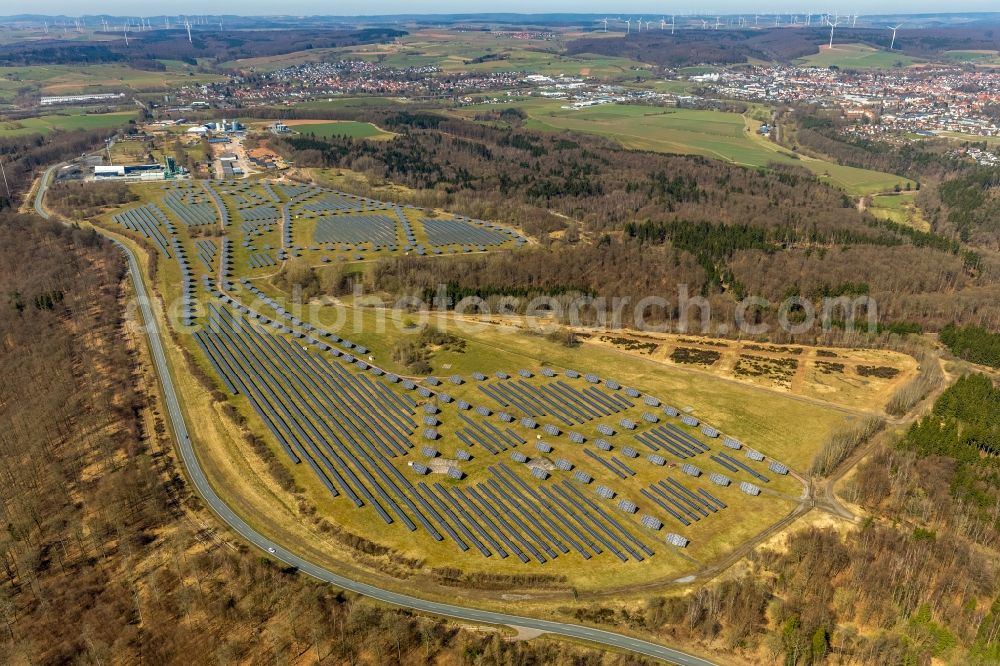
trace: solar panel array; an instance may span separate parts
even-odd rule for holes
[[[173,190],[166,193],[162,200],[166,208],[178,218],[184,224],[189,227],[194,227],[217,224],[218,220],[218,210],[215,203],[207,200],[204,196],[193,191],[183,192],[179,190]]]
[[[342,193],[326,191],[319,191],[314,194],[310,193],[307,200],[300,204],[301,209],[315,213],[325,213],[360,210],[368,203],[377,205],[381,202],[374,202]]]
[[[195,245],[198,256],[209,272],[215,271],[214,260],[217,253],[217,247],[213,240],[200,239],[195,241]]]
[[[657,531],[672,520],[688,526],[726,508],[726,504],[702,485],[729,486],[729,477],[685,462],[702,455],[733,476],[743,492],[757,495],[767,476],[699,439],[721,437],[721,433],[688,414],[680,418],[689,431],[650,412],[622,414],[638,406],[657,407],[670,419],[680,414],[654,397],[595,375],[548,368],[496,374],[496,380],[481,372],[471,374],[477,390],[490,404],[476,404],[441,392],[444,383],[431,377],[417,385],[363,361],[367,349],[299,320],[244,279],[243,286],[276,312],[273,321],[220,292],[207,277],[205,287],[219,300],[206,308],[209,326],[195,333],[196,342],[228,391],[244,396],[293,463],[308,465],[331,494],[373,511],[384,521],[427,531],[435,540],[453,540],[461,550],[476,549],[484,555],[543,561],[574,551],[586,559],[607,552],[626,562],[654,554],[629,532],[638,526]],[[337,203],[329,192],[310,186],[267,185],[263,195],[224,183],[202,193],[181,186],[166,193],[192,215],[203,206],[215,207],[211,194],[237,202],[249,268],[276,265],[270,253],[253,251],[252,241],[278,218],[296,205],[302,210],[318,202]],[[194,318],[195,288],[184,247],[165,215],[152,206],[137,209],[146,226],[127,218],[141,234],[143,228],[168,256],[176,255],[181,266],[186,322]],[[651,465],[668,475],[667,462],[682,461],[677,478],[666,478],[648,487],[633,486],[642,496],[631,497],[627,483],[618,492],[598,484],[595,496],[580,492],[580,486],[610,478],[626,481]],[[326,219],[378,218],[395,245],[398,223],[409,241],[413,231],[399,207],[394,218],[365,211],[374,203],[366,200],[354,204],[361,213],[315,213],[317,232]],[[483,467],[470,468],[470,485],[425,483],[413,477],[437,474],[457,482],[467,478],[457,462],[470,460],[475,455],[506,455],[519,464],[516,472],[500,462],[486,469],[492,476],[482,480]],[[533,440],[537,454],[571,451],[566,458],[530,457],[520,450],[528,441],[513,428],[535,429],[577,446]],[[219,250],[212,239],[192,239],[193,253],[211,273]],[[232,241],[223,237],[219,264],[226,280],[233,275]],[[468,397],[461,375],[448,376],[449,389]],[[594,502],[600,499],[615,499],[615,516]],[[621,433],[611,424],[592,421],[620,415]],[[769,471],[788,475],[788,467],[770,460]],[[439,432],[441,408],[448,405],[444,420],[455,425]],[[729,449],[741,447],[733,438],[723,437],[719,444]],[[438,460],[429,465],[410,459],[416,454]],[[289,233],[285,245],[294,254]],[[641,458],[634,446],[646,447]],[[573,451],[586,457],[571,460]],[[739,479],[747,473],[755,482]]]
[[[396,221],[388,216],[380,214],[344,214],[340,215],[322,217],[317,220],[314,235],[315,242],[324,243],[349,243],[354,244],[371,243],[377,248],[382,247],[395,246],[397,242]]]
[[[271,254],[267,252],[256,252],[248,255],[247,258],[247,263],[250,268],[257,269],[276,266],[277,262]]]
[[[166,219],[161,211],[154,205],[147,205],[117,213],[112,217],[113,221],[128,229],[141,234],[146,238],[152,240],[167,257],[171,257],[169,249],[170,245],[160,227],[167,224]]]
[[[633,403],[618,395],[602,391],[595,387],[587,387],[581,390],[562,380],[558,380],[545,383],[529,382],[523,379],[480,384],[476,388],[502,407],[529,417],[549,416],[557,419],[567,426],[583,424],[597,418],[606,417],[632,407]]]
[[[281,215],[276,207],[270,204],[261,205],[238,209],[237,213],[241,221],[245,223],[254,223],[254,227],[275,224]]]
[[[424,218],[420,220],[430,245],[438,247],[450,245],[483,246],[493,246],[500,245],[513,238],[518,237],[515,232],[500,228],[499,229],[481,222],[477,224],[458,219],[436,218]]]

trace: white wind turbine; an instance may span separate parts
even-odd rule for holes
[[[128,48],[129,44],[127,32],[127,23],[126,23],[122,25],[126,48],[127,46]]]
[[[191,26],[189,21],[186,17],[185,20],[185,26],[187,31],[187,35],[189,40],[189,44],[193,44],[193,42],[191,34]]]
[[[676,16],[672,15],[671,20],[671,35],[674,35],[675,27],[675,17]]]
[[[630,30],[631,18],[625,20],[625,21],[627,28],[627,35],[630,34]]]
[[[641,32],[642,31],[643,19],[644,18],[640,17],[637,23],[637,32]]]
[[[833,38],[834,30],[839,24],[839,15],[833,20],[831,22],[828,18],[828,22],[830,26],[830,33],[828,47],[830,49],[832,49],[832,42]]]
[[[716,18],[716,21],[714,25],[714,29],[717,30],[718,30],[721,24],[720,22],[720,18],[718,15]]]
[[[602,22],[603,22],[603,30],[606,34],[607,33],[608,25],[608,18],[604,18]]]
[[[902,23],[895,26],[887,26],[887,29],[890,29],[892,32],[892,37],[890,46],[889,50],[893,50],[897,31],[903,24]]]
[[[660,25],[661,31],[665,30],[666,25],[665,18],[666,17],[661,17]]]

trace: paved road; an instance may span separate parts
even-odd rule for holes
[[[483,624],[515,626],[582,640],[639,654],[682,666],[712,666],[712,662],[661,645],[620,634],[588,627],[507,614],[430,601],[398,593],[346,578],[303,559],[256,531],[226,505],[211,486],[196,456],[170,373],[159,330],[136,257],[128,247],[111,239],[126,255],[140,310],[145,323],[152,358],[160,379],[167,410],[178,444],[179,452],[197,492],[225,523],[247,541],[279,560],[307,574],[341,588],[387,603],[421,612]],[[48,220],[49,214],[45,211],[43,200],[51,174],[58,167],[50,167],[42,177],[34,203],[37,213]]]

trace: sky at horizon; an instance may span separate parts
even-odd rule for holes
[[[103,0],[99,2],[74,2],[70,0],[8,0],[0,11],[0,15],[33,14],[64,15],[71,16],[105,14],[128,16],[179,14],[202,15],[309,15],[342,16],[398,14],[503,13],[590,13],[614,15],[709,14],[771,14],[777,12],[803,15],[808,12],[819,14],[831,11],[829,1],[775,0],[759,3],[742,0],[718,0],[709,6],[699,3],[668,3],[642,0],[630,2],[626,13],[618,4],[588,0],[573,2],[566,0],[509,0],[500,6],[495,2],[447,0],[424,0],[416,3],[403,0],[370,0],[365,3],[335,3],[304,0],[288,0],[278,3],[259,0],[217,0],[213,2],[178,0],[165,4],[145,5],[125,0]],[[863,3],[858,0],[850,0],[837,9],[843,14],[907,14],[941,12],[941,3],[930,0],[879,0]],[[946,8],[948,12],[1000,12],[998,0],[960,0]]]

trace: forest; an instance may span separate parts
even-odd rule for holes
[[[138,46],[126,47],[123,40],[83,42],[56,38],[0,45],[0,66],[22,66],[52,64],[79,65],[121,62],[147,63],[162,59],[197,63],[197,59],[212,59],[220,63],[241,58],[270,56],[311,49],[332,48],[391,41],[407,33],[389,28],[374,28],[355,30],[314,29],[306,30],[244,30],[224,32],[215,31],[205,32],[196,30],[192,34],[193,40],[189,43],[185,30],[181,27],[170,30],[156,30],[143,33]]]
[[[416,192],[388,195],[421,206],[434,206],[518,226],[541,242],[516,257],[501,255],[450,262],[409,262],[395,259],[373,272],[376,287],[418,295],[438,283],[470,289],[504,285],[551,293],[583,291],[602,297],[640,298],[650,295],[670,296],[680,282],[709,299],[720,321],[730,321],[738,299],[758,295],[775,304],[791,294],[824,294],[846,283],[861,282],[870,286],[869,296],[877,301],[883,326],[905,323],[935,330],[951,322],[982,325],[997,318],[1000,306],[990,295],[1000,279],[1000,263],[993,254],[980,255],[953,237],[882,221],[860,211],[848,197],[797,168],[750,169],[701,158],[630,151],[598,137],[497,127],[421,111],[396,112],[391,110],[365,114],[367,119],[399,134],[392,142],[367,142],[338,137],[321,139],[307,135],[271,140],[272,146],[302,166],[346,168],[366,174],[372,183],[399,183]],[[761,314],[773,323],[776,308]]]
[[[778,30],[680,30],[666,38],[657,31],[650,33],[634,32],[624,39],[608,39],[596,37],[582,37],[567,43],[566,50],[569,55],[585,53],[624,57],[668,68],[707,64],[732,64],[758,60],[787,63],[797,58],[817,53],[818,45],[825,42],[829,34],[828,28],[816,24],[816,27],[783,28]],[[971,28],[945,28],[910,30],[899,30],[898,50],[908,55],[923,57],[939,56],[948,50],[997,50],[1000,46],[1000,35],[991,30],[978,30]],[[853,29],[844,25],[837,30],[837,41],[844,43],[860,43],[883,49],[890,47],[889,32],[866,29]]]
[[[1000,333],[993,332],[978,326],[959,327],[948,323],[939,333],[939,340],[948,347],[953,354],[968,361],[1000,369]]]
[[[12,137],[0,137],[0,157],[3,161],[11,196],[7,197],[7,190],[0,191],[0,211],[13,207],[13,201],[19,201],[21,196],[29,190],[35,178],[44,168],[81,154],[103,144],[105,140],[114,134],[115,130],[103,130],[54,132],[46,136],[36,134]]]

